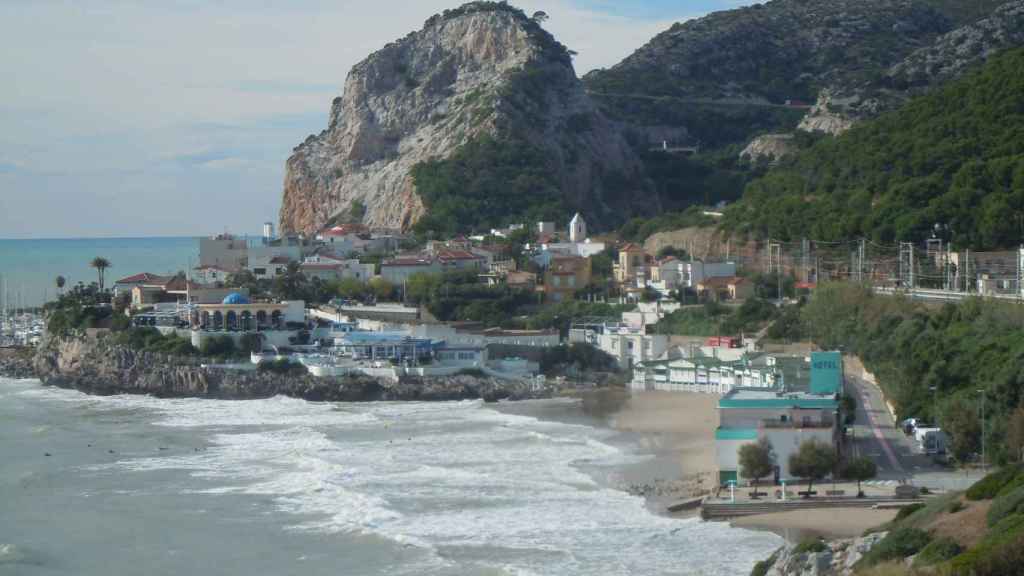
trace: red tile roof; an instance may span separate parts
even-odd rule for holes
[[[486,258],[463,250],[445,250],[437,252],[437,258],[440,260],[482,260]]]
[[[168,277],[160,276],[151,273],[145,272],[118,280],[115,284],[164,284],[168,279]]]

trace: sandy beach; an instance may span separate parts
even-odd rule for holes
[[[844,538],[857,537],[863,534],[865,530],[876,527],[893,519],[897,513],[895,509],[837,508],[833,509],[801,510],[750,516],[733,519],[730,523],[734,526],[755,529],[768,530],[780,535],[791,542],[797,542],[807,536],[817,536],[828,538]]]

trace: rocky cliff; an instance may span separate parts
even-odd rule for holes
[[[463,376],[411,379],[396,383],[379,381],[368,377],[318,378],[306,375],[285,375],[262,372],[203,368],[195,358],[182,358],[142,352],[86,338],[67,338],[47,342],[37,352],[33,361],[36,376],[46,385],[75,389],[92,394],[146,394],[161,397],[193,397],[241,400],[283,395],[315,401],[342,401],[347,402],[401,400],[433,401],[440,400],[484,399],[490,401],[502,399],[524,399],[544,395],[533,391],[527,383]]]
[[[388,45],[351,68],[342,95],[333,101],[327,130],[307,138],[287,161],[280,221],[281,231],[312,233],[348,215],[353,204],[365,205],[364,224],[408,228],[428,210],[410,172],[423,161],[447,158],[473,139],[488,136],[501,140],[514,138],[542,150],[551,160],[553,175],[569,204],[579,207],[594,204],[591,214],[614,214],[620,207],[605,202],[605,173],[634,174],[639,165],[630,148],[588,98],[573,70],[570,52],[541,27],[538,18],[531,18],[504,3],[476,2],[431,18],[422,29]]]
[[[749,141],[750,129],[794,128],[805,111],[798,106],[815,101],[823,89],[846,93],[849,88],[871,81],[914,50],[930,45],[938,37],[954,28],[955,23],[925,0],[775,0],[743,8],[713,13],[705,17],[676,24],[612,68],[587,74],[585,82],[614,118],[635,123],[650,123],[655,117],[674,118],[706,143],[727,144],[731,141]],[[698,110],[697,118],[669,107]],[[701,122],[709,114],[721,119],[715,123]],[[664,100],[661,108],[650,101],[656,97]]]
[[[611,118],[629,124],[672,123],[688,130],[692,137],[714,147],[747,143],[758,134],[798,129],[838,134],[861,120],[895,108],[921,90],[954,78],[998,50],[1022,44],[1021,1],[1014,0],[1001,6],[1001,0],[776,0],[715,14],[671,26],[616,66],[586,75],[585,82]]]
[[[889,70],[885,81],[888,85],[902,89],[912,89],[932,86],[958,77],[969,68],[980,64],[999,51],[1024,44],[1024,0],[1012,0],[994,10],[990,15],[976,22],[960,27],[940,37],[931,45],[917,50]]]

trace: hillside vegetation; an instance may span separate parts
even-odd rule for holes
[[[791,327],[809,334],[823,349],[841,349],[862,359],[866,368],[874,374],[900,418],[916,417],[937,423],[952,435],[951,452],[960,462],[974,460],[981,447],[982,423],[979,417],[982,399],[985,403],[985,440],[988,457],[991,462],[1020,461],[1024,444],[1024,341],[1024,310],[1017,304],[971,299],[958,305],[948,304],[940,308],[930,307],[901,298],[874,295],[867,289],[853,284],[831,284],[820,286],[800,313],[800,326]]]
[[[933,498],[925,505],[906,508],[891,522],[877,529],[887,531],[886,537],[873,547],[854,567],[858,576],[940,574],[946,576],[1007,576],[1020,573],[1019,569],[1024,559],[1024,510],[1021,506],[1020,486],[1024,481],[1024,467],[1010,466],[981,480],[965,493],[953,493]],[[984,495],[976,493],[979,486],[985,486]]]
[[[732,231],[787,240],[807,237],[827,241],[865,236],[880,242],[922,239],[937,222],[949,225],[955,246],[982,249],[1015,246],[1020,243],[1024,208],[1024,73],[1024,49],[1011,50],[995,58],[979,70],[928,95],[917,98],[901,109],[857,126],[838,138],[824,139],[748,185],[742,201],[728,209],[723,225]]]

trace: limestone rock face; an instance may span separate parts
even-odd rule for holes
[[[575,75],[570,54],[534,21],[515,9],[491,3],[472,3],[427,20],[424,28],[384,47],[353,67],[347,77],[342,95],[334,100],[327,129],[301,143],[287,162],[280,222],[282,232],[314,233],[359,201],[366,207],[364,224],[407,229],[426,212],[409,171],[420,161],[446,158],[472,138],[485,134],[500,139],[515,130],[521,138],[548,151],[559,166],[561,183],[567,197],[578,203],[590,201],[604,170],[636,171],[639,164],[623,138],[593,106]],[[543,83],[515,83],[525,75],[544,78]],[[569,122],[586,130],[566,130]]]
[[[885,537],[886,533],[882,532],[858,538],[834,540],[828,543],[822,552],[813,552],[797,553],[793,544],[788,544],[777,552],[776,560],[767,572],[767,576],[854,576],[853,565]]]
[[[976,22],[956,29],[938,38],[934,44],[916,51],[889,70],[888,76],[890,83],[911,88],[931,85],[957,77],[970,67],[981,63],[1000,50],[1024,44],[1024,0],[1011,0],[995,10],[987,17]]]
[[[793,142],[794,138],[792,134],[766,134],[756,138],[740,153],[740,157],[748,159],[751,163],[756,163],[762,159],[766,159],[771,162],[777,162],[794,151],[795,147]]]

